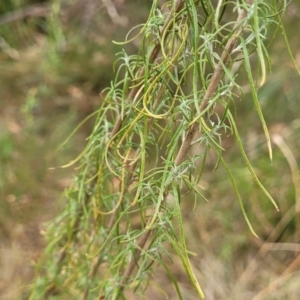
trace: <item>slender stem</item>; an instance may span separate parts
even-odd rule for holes
[[[228,41],[222,54],[221,59],[218,63],[215,69],[208,86],[202,101],[199,107],[201,111],[207,106],[208,102],[212,97],[216,91],[219,83],[224,73],[223,65],[226,65],[235,46],[243,29],[241,25],[241,21],[247,16],[247,11],[244,9],[240,9],[239,12],[238,17],[236,21],[235,31],[231,38]],[[187,133],[186,137],[180,148],[178,153],[175,159],[175,164],[176,166],[180,165],[183,161],[190,147],[196,132],[198,131],[198,125],[195,121],[191,126]]]
[[[246,10],[240,8],[236,24],[235,31],[231,38],[229,39],[221,56],[221,60],[216,67],[205,94],[203,100],[200,105],[200,110],[203,110],[215,92],[222,77],[224,73],[223,66],[227,64],[233,49],[243,29],[240,25],[242,20],[247,16]],[[120,286],[119,291],[120,292],[124,289],[141,255],[142,250],[146,244],[152,230],[149,229],[139,238],[138,245],[133,256],[133,258],[125,269]],[[194,123],[189,129],[185,139],[181,146],[177,155],[175,159],[175,166],[180,165],[183,161],[190,147],[193,140],[194,136],[198,129],[198,124]],[[165,187],[164,198],[166,198],[168,193],[169,187]],[[151,218],[147,221],[151,223]],[[251,4],[250,1],[247,3]]]

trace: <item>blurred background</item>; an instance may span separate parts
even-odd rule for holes
[[[118,46],[111,41],[123,41],[130,28],[146,21],[152,2],[144,0],[56,0],[48,1],[26,0],[0,0],[0,194],[0,300],[27,299],[24,292],[34,276],[33,263],[37,260],[44,246],[43,235],[47,222],[63,208],[62,196],[64,189],[70,185],[76,172],[74,168],[58,168],[73,159],[82,151],[93,126],[93,118],[85,122],[62,149],[57,151],[74,129],[101,104],[100,92],[114,79],[113,64],[117,54],[125,47],[127,53],[137,53],[139,40],[125,46]],[[225,157],[235,176],[252,224],[261,239],[255,238],[250,232],[241,213],[239,205],[225,170],[221,168],[213,172],[209,165],[201,183],[210,202],[199,201],[193,211],[194,201],[182,201],[188,248],[199,255],[192,258],[193,266],[208,299],[300,299],[300,212],[300,179],[298,162],[300,158],[300,107],[299,102],[300,78],[292,63],[283,35],[278,31],[275,39],[266,40],[271,54],[272,70],[265,85],[259,91],[260,101],[272,138],[274,150],[274,162],[270,163],[264,135],[250,96],[245,94],[245,99],[236,103],[238,120],[245,148],[259,178],[281,208],[278,213],[253,181],[239,154],[238,148],[234,140],[229,140]],[[292,1],[288,7],[284,22],[292,54],[300,68],[300,2]],[[183,291],[184,299],[196,299],[190,290],[182,267],[174,262],[173,268]],[[167,294],[172,299],[172,286],[162,277]],[[156,295],[156,299],[167,299],[152,288],[148,296]],[[244,90],[249,91],[246,81]]]

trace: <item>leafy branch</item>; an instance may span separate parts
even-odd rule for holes
[[[180,204],[184,189],[199,196],[204,197],[199,190],[199,183],[205,167],[207,153],[212,150],[218,154],[216,169],[220,161],[224,165],[238,198],[242,212],[251,231],[255,234],[249,221],[231,171],[223,156],[222,137],[227,130],[235,136],[242,156],[254,180],[277,209],[277,205],[256,176],[244,150],[231,106],[237,94],[242,98],[243,92],[237,72],[242,65],[250,84],[253,100],[267,139],[271,161],[272,155],[270,139],[257,96],[257,89],[265,82],[266,72],[267,50],[263,43],[269,26],[276,22],[276,16],[280,14],[277,4],[253,0],[231,2],[219,1],[216,8],[211,1],[178,0],[167,2],[160,9],[158,1],[154,1],[149,18],[134,38],[141,38],[141,47],[138,55],[129,56],[122,51],[117,62],[118,67],[115,80],[111,83],[111,87],[103,91],[103,104],[96,113],[97,119],[86,147],[79,157],[66,166],[79,163],[79,172],[74,185],[66,193],[67,204],[63,213],[51,225],[48,232],[49,245],[46,250],[47,264],[46,275],[37,277],[31,299],[43,299],[55,294],[66,293],[81,299],[116,299],[121,296],[125,298],[126,290],[131,289],[142,294],[146,289],[154,264],[161,264],[166,270],[180,298],[181,294],[175,278],[164,261],[163,255],[172,256],[172,248],[177,253],[199,298],[204,298],[204,294],[193,271],[184,235]],[[261,79],[255,79],[249,57],[252,52],[257,53]],[[193,156],[192,147],[197,149],[199,154]],[[217,104],[223,108],[221,115],[217,110]],[[234,14],[226,13],[233,6]],[[43,264],[42,259],[38,269],[38,274]],[[195,166],[201,164],[199,172]],[[133,29],[132,34],[139,28]]]

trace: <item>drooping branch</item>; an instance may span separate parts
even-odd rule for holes
[[[199,107],[201,112],[205,108],[209,101],[213,96],[216,91],[219,84],[224,74],[223,66],[227,64],[229,59],[243,29],[244,20],[247,16],[247,11],[244,9],[239,9],[238,16],[234,30],[233,34],[229,39],[221,56],[221,60],[217,65],[214,71],[202,101]],[[125,287],[139,259],[149,237],[151,232],[151,227],[144,232],[144,234],[139,238],[135,252],[131,260],[125,270],[123,274],[121,283],[119,288],[121,292]],[[194,122],[188,130],[186,137],[181,146],[175,159],[174,166],[179,166],[184,160],[189,150],[195,134],[198,130],[198,123]],[[166,186],[163,195],[165,201],[169,190],[169,186]],[[152,224],[153,218],[148,218],[148,225]],[[253,2],[252,0],[247,2],[250,6]],[[155,213],[155,209],[153,209],[154,217],[156,219]]]

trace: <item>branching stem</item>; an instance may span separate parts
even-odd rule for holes
[[[223,65],[226,65],[243,29],[242,23],[243,19],[247,16],[247,11],[244,9],[240,9],[239,12],[234,33],[227,43],[221,57],[221,62],[218,63],[214,71],[211,79],[203,99],[200,105],[200,111],[204,109],[208,102],[216,91],[219,83],[224,73]],[[151,232],[151,229],[145,231],[143,235],[139,239],[135,252],[132,259],[129,263],[123,274],[121,283],[120,288],[120,292],[124,289],[140,257],[142,250],[146,244]],[[187,133],[186,137],[180,148],[178,153],[175,159],[175,167],[181,164],[185,158],[190,147],[196,132],[198,131],[198,125],[195,121],[191,126]],[[169,186],[166,186],[164,194],[164,198],[165,200],[168,194]],[[148,225],[152,223],[153,218],[149,218]],[[178,1],[182,5],[184,1]],[[249,1],[250,5],[252,2]]]

